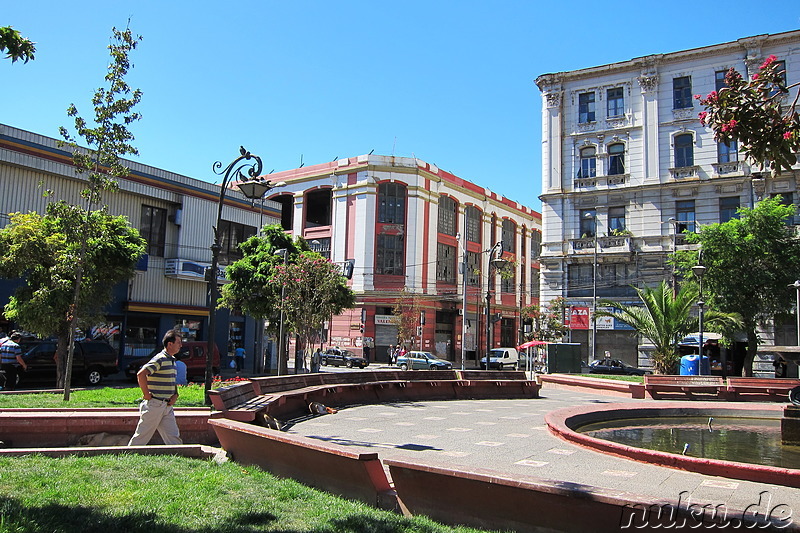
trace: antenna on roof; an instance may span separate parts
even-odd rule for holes
[[[302,155],[301,153],[300,164],[298,168],[302,168],[304,166],[303,157],[303,153]]]
[[[374,151],[374,149],[373,149],[366,155],[372,155]]]
[[[275,170],[276,169],[272,169],[268,174],[272,174]]]
[[[339,157],[340,156],[336,156],[333,160],[333,162],[337,161]]]
[[[395,135],[394,139],[392,151],[392,157],[396,156],[395,155],[395,153],[396,143],[397,137]]]

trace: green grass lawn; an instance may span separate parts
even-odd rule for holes
[[[0,457],[0,533],[87,533],[137,532],[145,533],[304,532],[330,533],[385,532],[433,533],[479,531],[474,529],[445,527],[423,517],[405,518],[400,515],[336,497],[290,480],[277,478],[255,467],[244,467],[232,462],[218,464],[212,461],[170,456],[125,455],[52,458],[36,455],[14,458]],[[0,408],[136,407],[141,397],[138,387],[74,390],[68,403],[60,392],[0,395]],[[203,406],[203,385],[180,386],[178,407]]]
[[[396,532],[422,533],[479,531],[473,529],[442,526],[424,517],[407,518],[360,503],[346,500],[304,486],[291,480],[279,479],[254,467],[243,467],[232,462],[222,464],[189,458],[127,455],[114,456],[51,458],[33,455],[19,458],[0,458],[0,533],[37,533],[41,532],[78,533],[140,533],[309,532],[327,533]]]
[[[142,398],[142,393],[138,386],[122,387],[123,388],[109,387],[72,391],[68,402],[63,401],[63,391],[50,391],[29,393],[0,394],[0,408],[83,408],[124,407],[137,408]],[[204,388],[202,384],[191,384],[178,387],[179,397],[175,407],[204,407]]]

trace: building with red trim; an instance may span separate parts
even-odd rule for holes
[[[460,362],[462,342],[466,342],[466,355],[473,360],[486,344],[485,297],[490,280],[492,315],[500,314],[493,326],[493,346],[516,346],[521,336],[520,308],[538,303],[539,285],[538,255],[541,238],[541,215],[529,208],[418,159],[370,154],[269,174],[270,181],[287,183],[268,198],[281,204],[281,222],[285,230],[308,241],[312,247],[335,262],[355,261],[351,285],[357,297],[357,307],[332,319],[327,336],[329,344],[367,355],[371,361],[388,361],[388,346],[398,344],[398,327],[392,310],[400,299],[419,309],[415,334],[406,348],[427,350],[451,361]],[[487,275],[489,249],[499,241],[503,241],[503,255],[512,265],[505,276]],[[467,264],[466,317],[464,321],[464,293],[462,267],[465,251]]]

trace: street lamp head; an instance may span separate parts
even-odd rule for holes
[[[254,177],[252,178],[245,178],[241,181],[237,183],[237,186],[242,193],[249,199],[258,199],[263,197],[266,193],[274,188],[285,185],[285,182],[280,182],[276,184],[272,184],[269,180],[264,179],[260,177]]]
[[[696,265],[692,267],[692,271],[693,273],[698,279],[702,279],[706,271],[706,267],[702,265]]]

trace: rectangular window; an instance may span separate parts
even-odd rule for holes
[[[147,246],[146,253],[153,256],[160,257],[164,257],[165,248],[166,232],[167,211],[166,209],[143,205],[141,206],[141,212],[140,234],[147,242]]]
[[[404,224],[405,218],[404,210],[405,208],[405,188],[403,184],[391,182],[393,183],[383,183],[379,185],[378,198],[378,223],[400,224]]]
[[[404,275],[404,262],[403,235],[396,235],[378,234],[377,239],[376,262],[376,274],[381,275]]]
[[[502,231],[503,251],[513,253],[516,251],[516,224],[510,220],[504,219],[502,222]]]
[[[734,218],[738,218],[737,210],[740,208],[740,201],[739,197],[721,197],[719,200],[719,222],[722,223],[726,222]]]
[[[438,209],[438,232],[448,235],[455,236],[456,234],[456,223],[457,203],[452,198],[445,196],[441,196],[439,200]]]
[[[596,213],[594,209],[589,210],[580,210],[579,212],[580,222],[579,220],[580,236],[582,238],[592,238],[595,236],[596,228]]]
[[[442,243],[437,243],[437,267],[436,269],[437,281],[454,284],[456,283],[456,247],[447,245]]]
[[[542,236],[541,232],[534,230],[531,235],[531,260],[536,260],[540,257],[541,251],[541,244]]]
[[[220,251],[219,262],[224,265],[229,264],[243,257],[241,250],[239,249],[239,245],[256,234],[256,228],[238,223],[222,220],[220,224],[219,232],[220,236]]]
[[[577,178],[592,178],[596,176],[596,149],[593,147],[587,147],[580,150],[580,167]]]
[[[738,145],[736,140],[732,140],[729,142],[721,142],[717,144],[718,158],[718,163],[729,163],[738,161]]]
[[[692,92],[691,79],[688,75],[684,77],[678,77],[673,79],[673,109],[684,109],[693,107],[692,98]]]
[[[726,88],[728,86],[725,80],[725,77],[727,73],[727,70],[720,71],[715,71],[715,89],[718,93],[722,88]]]
[[[540,298],[540,271],[537,269],[531,269],[531,281],[530,292],[532,298]]]
[[[625,230],[626,229],[625,220],[625,207],[610,207],[608,213],[609,234],[614,235]]]
[[[693,155],[693,136],[689,133],[678,135],[674,138],[674,151],[675,167],[677,168],[694,166]]]
[[[676,201],[676,219],[678,222],[676,226],[676,233],[691,232],[695,232],[695,204],[694,200]]]
[[[608,146],[609,164],[608,175],[620,175],[625,174],[625,166],[624,155],[625,145],[621,143],[616,143]]]
[[[608,117],[620,117],[624,115],[624,95],[623,88],[619,87],[617,88],[608,89],[607,94],[607,113]]]
[[[592,296],[593,283],[593,264],[571,264],[567,266],[568,287],[567,292],[570,297]]]
[[[474,286],[481,287],[482,260],[482,254],[479,252],[467,252],[467,284],[470,286]]]
[[[579,123],[595,122],[595,92],[579,93]]]
[[[331,253],[331,238],[330,237],[326,238],[316,238],[308,242],[312,251],[318,253],[330,261]]]
[[[468,242],[481,243],[481,211],[477,208],[473,206],[468,206],[465,208],[466,228],[466,236]]]

